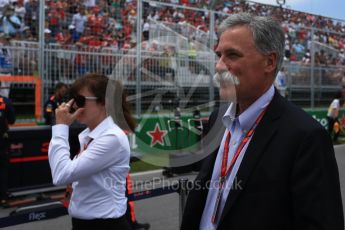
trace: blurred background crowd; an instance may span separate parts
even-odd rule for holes
[[[111,47],[115,49],[129,49],[135,45],[136,19],[136,1],[128,0],[78,0],[72,1],[64,0],[56,1],[46,0],[45,11],[45,42],[67,45],[75,44],[80,46],[84,45],[96,47]],[[311,33],[310,26],[315,28],[314,40],[326,48],[315,51],[315,64],[320,65],[345,65],[345,37],[340,35],[345,32],[345,23],[324,17],[296,11],[276,6],[266,5],[250,2],[229,0],[225,1],[221,0],[214,7],[215,11],[229,14],[243,11],[261,15],[270,15],[280,21],[286,33],[285,58],[289,61],[298,61],[304,64],[309,64],[311,60]],[[2,43],[6,44],[5,40],[38,41],[39,4],[37,0],[0,0],[0,33],[2,33]],[[186,24],[195,27],[197,31],[208,33],[210,19],[208,11],[195,11],[187,9],[179,9],[172,7],[152,7],[145,1],[143,14],[144,18],[142,25],[143,40],[149,39],[149,30],[153,25],[152,20],[182,24]],[[168,0],[164,2],[206,9],[211,4],[209,0]],[[216,14],[216,29],[221,20],[222,14]],[[191,40],[199,34],[190,34]],[[151,48],[144,45],[143,49]]]

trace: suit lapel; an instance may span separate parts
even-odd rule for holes
[[[211,153],[206,159],[205,157],[205,162],[203,165],[203,167],[200,172],[203,173],[201,177],[204,180],[210,180],[213,172],[215,162],[221,141],[225,132],[225,128],[222,122],[222,118],[227,110],[228,106],[222,106],[216,111],[210,117],[209,124],[209,128],[210,126],[208,133],[204,139],[204,143],[203,150],[206,153],[204,154]]]
[[[222,118],[226,111],[226,107],[222,107],[214,111],[211,115],[209,119],[209,127],[208,132],[204,139],[203,153],[209,155],[203,160],[203,164],[198,176],[195,180],[200,185],[204,186],[203,189],[193,190],[190,193],[187,202],[184,218],[188,218],[188,224],[185,225],[188,227],[183,229],[199,229],[200,222],[206,202],[209,191],[206,186],[207,182],[211,179],[215,162],[217,155],[220,143],[225,130],[225,128],[222,124]],[[193,204],[193,207],[190,205]]]
[[[230,191],[228,198],[224,207],[220,221],[220,224],[235,202],[243,190],[245,190],[246,184],[251,174],[257,163],[261,157],[267,145],[273,136],[276,131],[278,127],[279,122],[279,118],[282,111],[282,107],[281,103],[282,99],[280,95],[276,91],[274,96],[262,120],[257,127],[250,142],[240,166],[240,167],[237,173],[235,183],[238,181],[242,183],[240,183],[241,189],[232,189],[237,187],[235,186],[231,186],[233,187]]]

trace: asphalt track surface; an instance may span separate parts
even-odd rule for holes
[[[172,193],[166,195],[135,201],[135,209],[136,217],[139,222],[145,222],[150,223],[151,227],[150,230],[159,230],[163,229],[168,230],[174,230],[178,229],[179,223],[179,195],[176,193]],[[162,187],[162,185],[169,186],[169,185],[178,183],[179,179],[184,178],[191,180],[196,177],[196,173],[181,175],[171,178],[167,178],[162,175],[162,170],[156,170],[154,171],[136,174],[132,174],[133,192],[149,190]],[[28,223],[5,228],[3,229],[20,230],[54,230],[71,229],[71,222],[70,217],[66,215],[53,219]],[[15,208],[3,209],[0,208],[0,217],[7,217],[11,211],[15,210]]]
[[[179,227],[179,197],[177,193],[173,193],[167,195],[136,201],[135,204],[136,217],[139,222],[147,222],[151,224],[150,230],[177,230]],[[187,178],[191,180],[195,177],[195,174],[181,175],[180,176],[167,179],[163,179],[162,172],[158,170],[142,174],[136,174],[132,176],[133,183],[136,188],[135,190],[139,191],[147,189],[158,188],[163,184],[176,183],[179,178]],[[54,230],[71,229],[71,222],[69,216],[63,216],[59,218],[35,222],[5,228],[3,229],[16,230]],[[339,170],[342,196],[343,198],[343,205],[345,208],[345,145],[335,147],[336,156]],[[0,216],[5,218],[13,209],[0,209]]]

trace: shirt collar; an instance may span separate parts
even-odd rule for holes
[[[236,110],[236,105],[235,103],[231,103],[225,113],[222,119],[223,124],[229,131],[231,128],[232,124],[235,120]]]
[[[87,128],[81,133],[80,132],[80,136],[82,139],[88,137],[94,139],[95,139],[105,130],[112,126],[114,123],[113,118],[112,120],[111,116],[106,117],[101,123],[96,126],[96,128],[91,131],[89,130],[91,129]]]
[[[233,122],[237,119],[241,128],[244,132],[248,131],[253,125],[255,121],[264,108],[269,104],[272,99],[274,95],[274,91],[275,91],[273,84],[265,93],[252,104],[243,112],[237,117],[235,116],[236,114],[236,104],[232,102],[224,115],[222,120],[225,127],[229,130]]]

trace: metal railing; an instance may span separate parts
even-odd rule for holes
[[[19,76],[35,76],[43,78],[44,98],[48,98],[52,88],[59,82],[70,84],[79,77],[87,73],[96,72],[111,76],[123,82],[129,90],[130,95],[136,95],[137,76],[135,72],[139,69],[141,77],[139,82],[144,94],[148,90],[164,91],[172,93],[171,100],[190,100],[192,104],[193,100],[203,98],[202,100],[194,101],[195,105],[209,102],[212,76],[210,66],[215,65],[216,57],[208,52],[198,52],[196,57],[190,56],[185,52],[172,50],[142,51],[140,66],[136,69],[136,50],[118,50],[112,47],[87,47],[74,45],[64,46],[56,44],[48,44],[44,50],[44,77],[39,76],[38,61],[38,45],[32,42],[23,42],[21,46],[5,46],[1,48],[7,50],[7,56],[3,59],[6,63],[0,66],[1,73]],[[284,66],[287,74],[287,86],[290,100],[297,102],[304,100],[303,106],[308,106],[311,100],[317,106],[330,101],[333,93],[341,89],[341,79],[345,70],[343,66],[302,64],[299,62],[285,62]],[[181,91],[187,89],[191,92],[186,91],[183,95],[194,94],[187,98],[181,98]],[[140,98],[138,103],[143,103],[146,98]],[[317,95],[311,95],[312,90]],[[305,94],[295,94],[301,91]]]
[[[50,94],[54,85],[59,81],[70,83],[83,74],[90,72],[100,72],[124,80],[125,85],[130,86],[131,93],[139,95],[145,92],[145,87],[163,87],[169,90],[174,87],[176,98],[180,100],[180,93],[184,88],[193,87],[205,88],[198,95],[208,101],[213,101],[217,94],[212,84],[212,77],[215,71],[214,66],[216,59],[211,51],[216,43],[216,29],[219,23],[228,15],[222,12],[206,9],[171,4],[160,1],[137,0],[137,14],[136,27],[131,35],[132,40],[136,40],[137,49],[128,50],[117,47],[94,47],[72,44],[44,43],[44,4],[40,4],[41,19],[39,32],[40,38],[38,42],[26,41],[10,41],[15,46],[8,48],[12,59],[3,58],[3,64],[0,68],[1,73],[9,73],[13,75],[32,75],[40,77],[43,83],[42,92],[42,103]],[[310,67],[292,62],[286,65],[289,82],[289,99],[298,101],[302,98],[294,92],[305,89],[309,104],[305,103],[302,105],[313,107],[318,105],[318,98],[329,100],[319,92],[328,91],[335,91],[339,89],[337,85],[339,72],[338,67],[328,66],[320,66],[316,57],[322,50],[327,55],[331,55],[334,59],[339,53],[337,39],[344,39],[345,33],[327,31],[327,37],[317,22],[323,18],[317,18],[314,24],[303,25],[284,22],[282,24],[286,31],[287,37],[286,52],[290,59],[307,63]],[[184,23],[173,23],[156,20],[150,20],[149,40],[143,42],[142,36],[140,32],[145,10],[170,10],[178,10],[186,12],[186,18],[198,19],[205,16],[202,26],[207,27],[205,31],[192,24],[194,20]],[[232,12],[237,12],[245,9],[251,12],[255,11],[256,3],[245,3],[231,3]],[[142,114],[140,97],[138,97],[135,103],[138,118]],[[278,16],[283,9],[266,6],[263,11],[271,10]],[[165,48],[172,49],[171,54],[165,55]],[[147,3],[145,8],[143,3]]]

